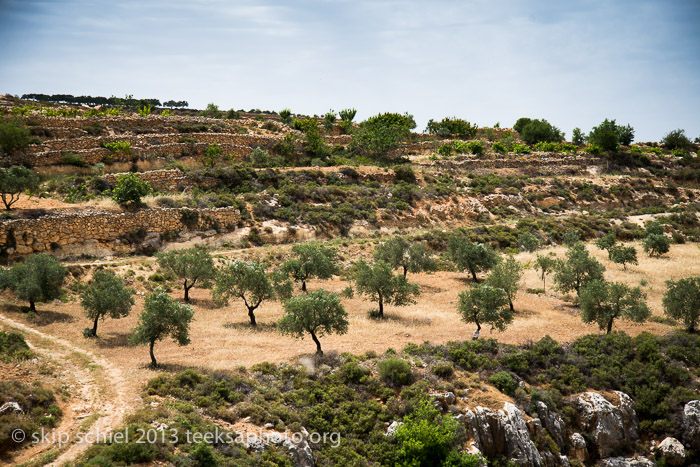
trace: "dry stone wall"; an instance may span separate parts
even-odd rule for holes
[[[196,231],[214,230],[221,231],[230,231],[236,229],[241,219],[240,212],[234,208],[192,209],[185,208],[155,208],[129,212],[89,212],[56,216],[48,216],[36,219],[27,219],[5,220],[0,223],[0,248],[11,258],[19,257],[35,253],[71,248],[79,250],[85,245],[96,244],[115,252],[126,253],[135,250],[134,242],[145,238],[150,234],[178,233],[189,230]]]

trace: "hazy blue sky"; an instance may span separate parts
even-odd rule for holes
[[[436,0],[430,1],[306,0],[299,1],[149,0],[0,0],[0,93],[60,93],[186,100],[199,109],[213,101],[223,108],[291,109],[295,112],[313,114],[355,106],[359,120],[382,111],[412,112],[422,131],[428,119],[457,116],[482,125],[511,126],[520,115],[547,119],[568,133],[579,125],[585,132],[608,116],[636,128],[638,141],[657,140],[670,130],[683,127],[692,139],[700,134],[700,2],[675,0],[583,1],[478,1]]]

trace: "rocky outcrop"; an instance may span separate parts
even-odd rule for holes
[[[648,459],[644,458],[632,458],[617,457],[613,458],[602,459],[595,464],[598,467],[656,467],[656,463]]]
[[[575,402],[583,429],[590,433],[596,444],[595,448],[599,457],[604,458],[625,452],[630,451],[638,437],[637,429],[638,425],[634,404],[628,395],[616,391],[617,400],[615,405],[600,394],[595,392],[587,392],[579,395]]]
[[[530,466],[543,466],[544,462],[529,434],[528,427],[521,411],[511,403],[506,402],[501,410],[495,411],[482,407],[477,407],[473,410],[467,410],[466,417],[476,448],[487,457],[499,457],[504,456],[513,460],[521,465]]]
[[[683,465],[685,461],[686,455],[684,447],[677,439],[671,437],[667,437],[659,444],[658,449],[663,459],[668,465],[677,466]]]
[[[700,400],[689,401],[684,407],[683,414],[683,428],[684,426],[683,440],[686,446],[691,449],[700,450]]]
[[[565,431],[566,427],[562,418],[557,413],[550,411],[546,404],[538,400],[535,404],[536,412],[544,427],[552,438],[559,446],[563,446],[565,443]]]
[[[11,401],[7,402],[0,407],[0,415],[4,415],[8,413],[21,414],[25,413],[23,411],[17,402]]]

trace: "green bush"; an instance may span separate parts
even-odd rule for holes
[[[432,368],[432,372],[437,376],[447,379],[451,378],[454,373],[454,365],[450,362],[443,362],[445,361],[434,364]]]
[[[508,152],[508,150],[505,144],[499,141],[500,142],[494,142],[492,145],[492,150],[497,153],[501,153],[502,154]]]
[[[130,173],[119,175],[116,180],[116,184],[113,190],[113,194],[112,198],[121,206],[125,207],[130,206],[141,206],[141,197],[145,196],[151,191],[148,182],[141,180],[136,173]]]
[[[0,121],[0,150],[5,153],[11,154],[28,146],[32,141],[30,132],[24,125],[10,121]]]
[[[405,360],[397,358],[388,358],[378,363],[378,368],[380,376],[385,383],[395,387],[403,386],[411,383],[413,378],[412,376],[410,363]]]
[[[509,395],[513,395],[517,387],[517,383],[509,373],[504,371],[501,371],[494,374],[489,377],[489,382],[502,392]]]
[[[25,360],[31,358],[33,354],[22,335],[15,332],[6,332],[0,331],[0,361],[14,361]]]

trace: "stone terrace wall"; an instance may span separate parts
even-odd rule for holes
[[[188,230],[232,230],[236,228],[241,219],[239,210],[232,208],[194,209],[184,208],[156,208],[129,212],[93,212],[55,216],[49,216],[36,219],[27,219],[5,220],[0,223],[0,243],[10,258],[57,249],[61,247],[77,247],[92,241],[117,251],[126,252],[130,250],[128,237],[138,234],[177,232]]]

